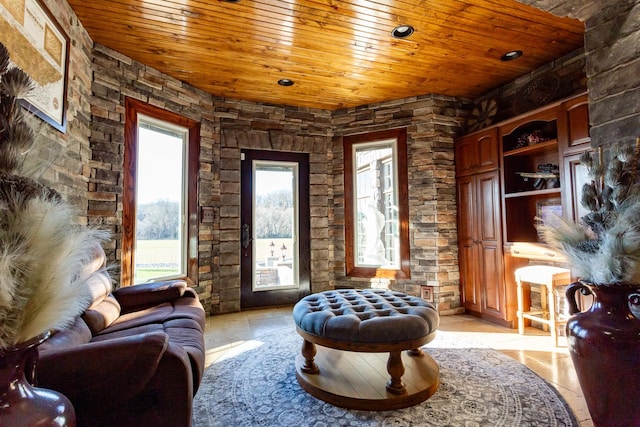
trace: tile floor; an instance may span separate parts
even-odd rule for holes
[[[483,343],[512,357],[525,365],[554,386],[569,404],[579,422],[581,427],[593,427],[592,422],[578,383],[569,354],[564,346],[554,347],[549,335],[537,329],[527,328],[525,335],[521,336],[514,330],[500,327],[468,315],[441,316],[440,329]],[[233,352],[234,347],[245,341],[282,328],[295,328],[290,307],[278,307],[208,317],[205,337],[207,366],[226,354]]]

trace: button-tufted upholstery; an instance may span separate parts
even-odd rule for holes
[[[434,334],[439,324],[439,315],[434,305],[420,298],[407,295],[403,293],[384,290],[367,289],[363,290],[345,289],[312,294],[302,299],[294,306],[293,315],[296,325],[305,332],[322,337],[343,341],[359,343],[387,343],[418,339]]]

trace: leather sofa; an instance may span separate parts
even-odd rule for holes
[[[151,283],[120,288],[111,292],[111,282],[106,268],[104,252],[99,248],[93,263],[84,269],[93,298],[91,305],[70,327],[57,332],[40,346],[33,380],[38,386],[59,391],[69,398],[74,405],[78,426],[191,426],[192,401],[202,378],[205,354],[204,339],[205,313],[196,293],[184,280]]]

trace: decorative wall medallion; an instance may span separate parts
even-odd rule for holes
[[[467,131],[472,132],[491,125],[497,112],[497,104],[496,100],[493,99],[489,100],[485,100],[476,106],[467,120]]]
[[[525,112],[545,105],[554,100],[558,91],[560,84],[560,79],[558,75],[552,72],[548,72],[532,80],[525,85],[520,92],[520,96],[516,100],[518,112]]]

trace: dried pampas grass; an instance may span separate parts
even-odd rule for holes
[[[627,200],[626,205],[615,218],[614,224],[598,237],[593,232],[585,223],[574,223],[556,215],[546,219],[545,224],[537,226],[544,240],[552,248],[564,254],[572,268],[574,275],[593,284],[640,283],[640,199]]]
[[[91,303],[91,295],[83,284],[86,279],[78,274],[94,255],[96,246],[108,238],[108,233],[99,230],[70,224],[73,213],[65,202],[49,197],[45,192],[30,198],[20,193],[14,193],[14,199],[0,201],[0,349],[10,347],[52,329],[61,329],[73,322]]]
[[[83,285],[87,277],[83,276],[84,267],[93,260],[97,247],[109,237],[105,231],[70,224],[74,215],[70,207],[57,192],[42,185],[29,178],[16,175],[24,163],[24,154],[33,147],[37,128],[33,123],[33,117],[25,112],[18,101],[32,90],[33,84],[28,75],[17,67],[11,67],[8,50],[0,42],[0,350],[16,345],[51,329],[61,329],[68,325],[89,306],[92,300],[88,287]]]
[[[597,285],[606,285],[623,283],[640,285],[640,187],[636,182],[637,159],[640,152],[640,137],[635,147],[628,145],[614,145],[610,147],[610,158],[606,162],[601,149],[597,158],[588,153],[581,158],[582,164],[587,167],[592,181],[583,187],[581,204],[590,211],[576,223],[556,215],[544,220],[537,218],[539,222],[538,229],[541,233],[543,239],[548,245],[566,256],[575,276],[584,281]]]

